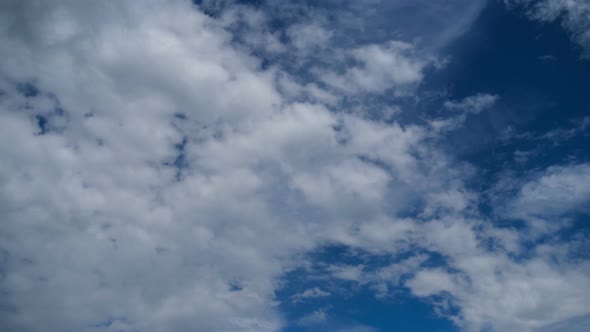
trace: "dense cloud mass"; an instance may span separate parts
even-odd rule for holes
[[[274,27],[270,16],[281,10],[275,2],[263,9],[225,1],[196,4],[181,0],[113,1],[41,1],[3,0],[0,5],[0,247],[0,330],[8,331],[278,331],[286,325],[276,293],[286,272],[309,263],[306,253],[328,245],[342,245],[381,255],[410,254],[410,258],[370,273],[361,266],[333,265],[330,276],[375,286],[377,298],[389,288],[402,287],[438,308],[438,312],[464,330],[530,331],[585,323],[590,312],[590,296],[581,290],[590,289],[589,261],[572,253],[589,241],[581,236],[567,243],[546,235],[569,225],[568,213],[589,213],[590,164],[570,163],[551,166],[512,184],[514,194],[488,216],[477,210],[484,196],[466,184],[478,173],[474,166],[453,157],[444,146],[446,134],[464,125],[467,118],[492,111],[500,97],[488,91],[463,99],[445,101],[442,118],[401,122],[396,117],[405,107],[396,101],[411,99],[427,73],[445,64],[437,48],[465,30],[483,6],[481,2],[450,1],[448,6],[424,4],[424,18],[440,11],[453,14],[439,23],[446,31],[418,31],[414,25],[407,35],[381,35],[353,44],[341,33],[353,20],[328,20],[331,5],[315,10],[311,4],[301,5],[301,17],[285,18],[285,26]],[[576,4],[563,2],[568,30],[579,31]],[[491,220],[499,215],[524,220],[523,228],[496,226]],[[317,287],[288,300],[329,297],[330,293]],[[445,258],[441,266],[426,265],[429,252]],[[395,0],[388,11],[405,10],[415,5]],[[343,18],[360,11],[348,2]],[[343,331],[373,331],[370,327],[356,326]],[[573,39],[586,46],[584,30]],[[378,95],[389,95],[393,101],[375,102]],[[531,240],[544,236],[543,244],[531,244]]]

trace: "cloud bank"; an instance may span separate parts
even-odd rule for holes
[[[352,46],[342,41],[336,26],[324,25],[324,8],[286,27],[284,36],[269,25],[269,12],[231,3],[215,3],[222,11],[211,14],[212,4],[157,0],[120,2],[48,1],[2,1],[0,33],[0,251],[0,317],[2,331],[279,331],[286,323],[275,294],[285,273],[307,263],[301,254],[329,245],[342,245],[394,256],[420,247],[443,256],[446,264],[435,268],[422,265],[426,258],[417,254],[411,261],[381,268],[379,277],[358,266],[355,274],[344,267],[332,277],[405,288],[427,301],[442,293],[461,311],[447,314],[437,301],[432,304],[463,329],[476,331],[489,325],[499,330],[531,330],[589,315],[590,299],[579,290],[590,288],[587,261],[568,258],[568,245],[558,241],[527,249],[518,229],[496,227],[476,209],[481,196],[465,184],[477,171],[443,150],[444,137],[432,122],[400,123],[393,112],[377,118],[364,110],[375,95],[389,94],[396,101],[413,96],[428,69],[436,68],[437,54],[413,38],[370,40]],[[518,196],[507,204],[526,216],[583,206],[579,199],[567,204],[544,205],[547,210],[535,211],[538,200],[558,201],[561,197],[586,190],[577,179],[587,180],[587,164],[549,168],[544,175],[522,186]],[[460,101],[447,101],[445,108],[474,116],[495,104],[497,95],[478,94]],[[470,6],[444,38],[463,29],[477,11]],[[330,296],[327,292],[315,287],[288,301]],[[320,55],[334,55],[328,66]],[[425,9],[427,13],[447,10],[443,7]],[[414,6],[399,0],[400,9]],[[264,62],[274,53],[276,64]],[[543,197],[546,188],[560,188]],[[377,107],[402,109],[396,104]],[[348,331],[373,330],[361,326]],[[332,42],[339,47],[323,51]]]

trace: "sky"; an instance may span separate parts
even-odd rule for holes
[[[149,0],[111,1],[69,0],[0,0],[0,330],[8,332],[385,332],[392,331],[543,332],[590,331],[590,16],[589,0],[300,0]]]

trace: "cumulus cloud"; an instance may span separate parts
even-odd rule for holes
[[[282,273],[292,254],[346,233],[358,217],[376,209],[387,191],[389,174],[374,163],[358,159],[371,146],[374,160],[382,159],[409,174],[412,145],[421,139],[419,130],[390,127],[352,116],[342,117],[316,104],[286,103],[275,85],[277,76],[272,70],[260,71],[260,61],[235,47],[225,21],[220,23],[185,1],[166,2],[155,0],[146,3],[104,4],[67,1],[48,3],[14,1],[3,3],[4,11],[21,18],[3,26],[0,46],[2,82],[2,153],[8,162],[2,164],[2,233],[11,235],[1,242],[5,256],[2,289],[10,294],[3,299],[2,318],[6,330],[85,329],[120,316],[130,326],[144,330],[276,330],[282,322],[273,305],[273,279]],[[339,141],[337,129],[349,135],[347,144]],[[58,298],[64,299],[52,306],[47,303]],[[338,208],[343,200],[347,208]]]
[[[479,331],[482,327],[491,326],[498,331],[533,330],[561,320],[565,317],[576,317],[586,312],[582,308],[588,305],[587,296],[577,291],[588,286],[587,274],[584,270],[588,266],[569,263],[557,267],[545,258],[534,259],[524,264],[514,262],[504,255],[478,253],[480,254],[466,254],[456,258],[456,267],[460,268],[460,274],[437,269],[420,271],[406,285],[418,296],[431,296],[439,294],[447,294],[453,297],[451,302],[460,306],[462,310],[457,319],[466,331]]]
[[[356,62],[355,66],[348,68],[342,73],[320,71],[317,75],[321,75],[323,82],[334,88],[350,93],[381,93],[391,89],[397,94],[402,95],[409,93],[421,81],[424,69],[433,60],[426,58],[422,58],[413,53],[413,45],[398,41],[393,41],[383,45],[369,45],[349,51],[347,55]]]
[[[231,244],[241,231],[222,224],[249,210],[251,218],[273,223],[265,214],[260,197],[223,211],[260,187],[260,177],[246,169],[233,169],[224,174],[204,173],[192,177],[197,160],[191,154],[192,145],[223,130],[211,125],[218,121],[230,127],[243,120],[271,114],[281,100],[274,87],[272,75],[256,72],[257,60],[235,51],[230,45],[230,36],[213,21],[185,1],[115,4],[66,2],[44,3],[15,1],[2,3],[8,13],[23,18],[3,27],[1,48],[3,77],[2,118],[3,154],[9,162],[2,164],[2,194],[3,234],[13,234],[1,244],[7,254],[2,289],[10,294],[1,301],[15,310],[1,313],[5,330],[83,329],[115,317],[123,317],[131,326],[145,330],[194,330],[194,320],[200,321],[198,330],[277,330],[280,321],[267,301],[272,297],[272,282],[258,277],[280,266],[260,256],[260,251],[246,249],[244,238]],[[186,182],[177,183],[174,162],[181,154],[177,146],[186,140]],[[18,82],[30,82],[39,92],[24,95],[13,87]],[[244,285],[242,291],[234,291],[227,285],[237,279]],[[42,115],[47,123],[42,136],[38,124]],[[249,226],[251,236],[260,233]],[[50,305],[58,297],[64,301]]]
[[[568,213],[589,213],[588,206],[590,194],[590,165],[586,164],[576,164],[578,165],[556,166],[550,167],[528,182],[524,184],[511,204],[509,213],[516,216],[531,217],[540,217],[540,218],[564,215]]]
[[[310,26],[297,22],[288,28],[289,42],[267,26],[268,13],[238,5],[223,15],[206,14],[190,1],[96,2],[66,0],[47,2],[13,0],[0,4],[4,18],[0,27],[0,193],[0,320],[4,331],[84,330],[199,331],[278,331],[286,324],[277,305],[278,278],[300,262],[300,254],[334,243],[392,255],[418,247],[442,254],[453,273],[444,268],[421,270],[426,257],[419,255],[367,275],[361,266],[334,265],[329,276],[367,284],[400,285],[403,278],[413,276],[406,286],[423,298],[444,291],[456,298],[463,314],[455,318],[459,325],[473,328],[489,324],[530,329],[587,314],[588,304],[575,287],[587,287],[587,274],[581,266],[565,262],[560,273],[545,255],[559,251],[548,247],[534,258],[519,265],[505,252],[491,252],[482,245],[483,239],[509,243],[512,233],[485,227],[473,209],[478,197],[464,183],[467,166],[457,164],[438,147],[438,137],[430,125],[384,121],[335,107],[339,100],[356,95],[389,93],[410,95],[434,57],[414,43],[392,39],[339,47],[343,61],[325,69],[323,78],[301,78],[287,68],[267,65],[260,54],[286,54],[288,49],[313,50],[338,36],[319,27],[315,16]],[[521,197],[538,197],[544,186],[572,185],[554,195],[585,192],[569,178],[585,172],[554,169],[547,179],[523,188]],[[474,114],[493,104],[494,96],[481,95],[449,104],[448,108]],[[328,297],[327,291],[314,287],[295,298]],[[309,316],[326,319],[326,310]],[[517,203],[525,207],[531,200],[523,198]],[[505,296],[500,289],[505,285],[512,286]],[[248,28],[242,39],[237,31]]]
[[[302,23],[291,25],[286,32],[293,46],[298,50],[306,52],[312,51],[316,48],[325,47],[332,35],[330,31],[318,24],[313,22],[311,23]]]

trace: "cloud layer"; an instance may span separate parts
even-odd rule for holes
[[[443,256],[445,263],[435,268],[422,265],[428,257],[416,253],[412,259],[368,273],[363,266],[330,268],[331,277],[390,287],[405,287],[425,301],[444,293],[460,313],[448,313],[433,299],[433,305],[463,329],[476,331],[489,325],[499,330],[530,330],[588,315],[589,299],[579,289],[590,289],[587,261],[569,258],[570,247],[559,240],[525,249],[526,235],[511,227],[496,227],[476,209],[481,195],[465,184],[477,172],[471,165],[457,161],[444,150],[444,132],[435,121],[400,123],[393,112],[403,107],[394,103],[413,94],[428,70],[437,66],[437,53],[410,38],[367,41],[358,46],[341,43],[336,52],[324,51],[326,44],[338,41],[339,31],[325,23],[322,8],[312,18],[289,25],[281,38],[267,25],[269,12],[227,2],[218,16],[188,1],[147,0],[142,2],[12,1],[0,4],[5,19],[0,27],[0,192],[0,319],[4,331],[278,331],[286,324],[275,297],[284,273],[307,263],[302,254],[333,243],[393,256],[420,248]],[[506,203],[521,219],[547,217],[584,210],[588,164],[554,166],[521,187],[517,196]],[[492,110],[499,97],[485,93],[443,104],[452,113],[443,120],[460,125],[466,116]],[[372,97],[385,94],[393,97],[394,104],[376,106],[384,111],[377,118],[365,110]],[[330,296],[329,292],[314,287],[288,301]],[[478,11],[469,7],[455,33]],[[318,54],[333,54],[335,59],[325,67]],[[266,64],[261,54],[278,56],[275,65]],[[350,332],[372,329],[352,326]],[[280,65],[287,59],[298,66]],[[402,1],[395,3],[404,8],[411,5]]]

